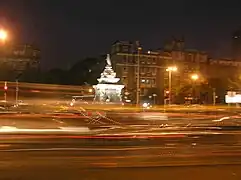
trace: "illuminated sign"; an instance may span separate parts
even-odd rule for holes
[[[241,103],[241,94],[236,94],[236,92],[229,91],[227,94],[226,96],[225,94],[225,102],[229,104],[232,103]]]

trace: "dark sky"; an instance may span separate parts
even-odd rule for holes
[[[164,41],[172,36],[185,36],[187,46],[191,48],[196,48],[210,52],[211,54],[225,57],[229,55],[230,49],[231,33],[241,25],[241,3],[237,0],[222,1],[200,0],[149,0],[147,1],[133,0],[33,0],[0,0],[0,24],[10,30],[12,41],[17,42],[35,43],[41,49],[42,57],[42,65],[44,68],[59,67],[65,68],[82,58],[88,56],[94,56],[108,52],[112,43],[116,40],[139,40],[144,47],[153,49],[161,47]]]

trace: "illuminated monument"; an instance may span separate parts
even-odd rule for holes
[[[93,87],[95,90],[95,97],[94,101],[98,102],[117,103],[121,103],[122,101],[121,93],[123,88],[124,88],[124,85],[118,84],[119,80],[120,82],[120,78],[116,78],[116,74],[112,68],[111,62],[109,54],[108,53],[106,60],[107,64],[104,70],[101,74],[101,78],[97,79],[99,83],[98,84],[93,86]]]

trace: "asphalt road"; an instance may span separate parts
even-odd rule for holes
[[[8,135],[6,134],[1,136],[0,153],[0,170],[1,174],[0,179],[111,179],[130,179],[134,178],[143,179],[158,179],[162,178],[177,179],[241,179],[241,138],[238,134],[232,133],[224,133],[222,134],[213,134],[164,137],[152,137],[140,138],[136,137],[128,138],[105,137],[97,138],[78,135],[73,136],[69,134],[63,135],[44,134],[40,135],[32,134],[34,135]]]
[[[54,180],[111,180],[120,180],[133,179],[148,180],[170,179],[173,180],[204,180],[240,180],[240,174],[241,170],[240,166],[233,165],[209,166],[196,166],[174,167],[167,167],[145,168],[119,168],[97,169],[80,169],[77,165],[67,166],[70,164],[60,164],[59,165],[57,161],[55,166],[43,164],[43,165],[30,164],[14,170],[10,168],[6,170],[1,170],[1,180],[30,180],[34,179],[41,180],[49,179]]]
[[[165,179],[237,179],[241,179],[241,140],[240,115],[235,112],[196,112],[192,113],[178,112],[143,112],[139,113],[127,112],[115,112],[109,111],[102,113],[98,116],[94,116],[88,112],[72,111],[55,111],[42,108],[40,113],[38,107],[34,112],[35,107],[31,107],[33,111],[26,110],[16,113],[10,112],[1,113],[0,118],[0,179],[106,179]]]

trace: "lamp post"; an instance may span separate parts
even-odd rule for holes
[[[142,48],[140,47],[138,47],[138,51],[137,62],[137,85],[136,89],[137,87],[136,92],[136,105],[138,106],[140,103],[140,52]]]
[[[199,75],[197,74],[192,74],[191,77],[192,82],[193,80],[192,88],[192,92],[193,96],[192,94],[194,100],[195,97],[196,99],[196,93],[194,89],[194,85],[199,78]]]
[[[212,88],[213,92],[212,94],[213,96],[213,106],[217,105],[216,104],[216,89],[214,88]]]
[[[156,104],[156,100],[157,94],[153,94],[154,104],[155,106]]]
[[[7,83],[5,80],[4,87],[4,97],[5,105],[6,107],[7,99],[7,92],[8,88]]]
[[[22,73],[21,73],[19,74],[18,74],[15,80],[16,87],[15,90],[15,105],[18,106],[19,92],[19,79],[22,75]]]
[[[6,40],[8,35],[7,36],[7,32],[3,29],[0,29],[0,41],[3,43],[5,43]],[[4,93],[5,107],[7,103],[7,88],[8,90],[7,82],[5,82],[4,85]]]
[[[168,74],[169,79],[168,77],[169,81],[169,105],[171,105],[171,101],[172,93],[171,94],[172,90],[171,92],[172,88],[172,72],[176,72],[177,71],[177,67],[175,66],[171,66],[173,67],[169,67],[165,70],[169,73]]]

